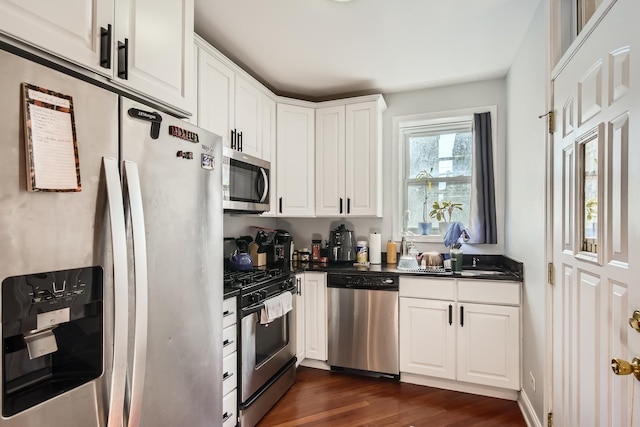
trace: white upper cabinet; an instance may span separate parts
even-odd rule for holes
[[[193,38],[194,0],[115,0],[115,22],[113,29],[114,79],[122,85],[149,96],[184,110],[188,109],[188,88],[187,79],[192,78],[193,56]]]
[[[329,217],[344,216],[382,216],[382,113],[386,107],[382,96],[378,95],[373,97],[363,97],[339,101],[345,104],[321,107],[316,110],[316,215]]]
[[[233,114],[235,110],[234,105],[235,75],[233,71],[222,62],[202,43],[197,42],[198,50],[197,102],[198,108],[197,114],[199,126],[222,137],[224,146],[231,147],[230,139],[234,121]]]
[[[104,76],[118,84],[169,106],[187,112],[189,108],[187,80],[192,77],[193,51],[192,45],[194,4],[192,0],[64,0],[58,1],[32,0],[28,2],[13,0],[0,0],[0,28],[3,33]]]
[[[114,26],[114,0],[62,0],[58,1],[42,0],[31,0],[27,2],[20,0],[0,0],[0,28],[1,32],[67,60],[84,66],[106,76],[111,76],[111,70],[101,67],[101,30],[108,31],[109,26]]]
[[[315,112],[313,108],[301,106],[277,103],[277,215],[293,217],[311,217],[315,216],[314,205],[314,188],[315,184],[314,157],[314,124]]]
[[[261,141],[262,133],[261,125],[262,117],[262,92],[246,80],[239,76],[236,76],[235,85],[235,128],[238,135],[238,144],[235,148],[246,154],[257,157],[263,158],[263,153]]]
[[[270,131],[275,133],[275,102],[267,89],[247,76],[239,68],[197,35],[195,41],[198,48],[198,125],[223,137],[224,146],[240,151],[246,154],[266,160],[272,155],[271,143],[275,136],[271,137]]]
[[[345,105],[337,106],[320,108],[316,109],[316,145],[315,162],[317,174],[316,187],[316,215],[332,217],[346,215],[345,174]]]
[[[270,198],[270,203],[271,209],[261,215],[265,216],[276,216],[277,199],[277,195],[276,191],[277,183],[276,175],[277,167],[276,150],[277,152],[276,141],[276,102],[268,96],[263,94],[262,97],[262,158],[270,163],[270,181],[271,189],[269,190]]]

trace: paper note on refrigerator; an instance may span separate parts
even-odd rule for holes
[[[81,191],[81,184],[77,142],[72,97],[25,83],[22,83],[22,89],[24,106],[25,134],[25,150],[27,181],[27,190],[32,191]]]

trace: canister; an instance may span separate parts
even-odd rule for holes
[[[395,241],[389,240],[387,244],[387,249],[386,258],[387,264],[396,264],[397,262],[397,246]]]
[[[367,241],[357,241],[356,246],[356,261],[359,263],[366,263],[368,260],[368,250]]]

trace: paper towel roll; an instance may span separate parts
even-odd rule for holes
[[[369,234],[369,262],[372,264],[381,264],[381,234],[377,233]]]

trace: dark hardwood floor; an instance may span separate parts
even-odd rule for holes
[[[391,381],[387,380],[300,367],[298,371],[296,383],[262,420],[257,427],[273,427],[316,426],[346,427],[365,426],[369,427],[450,426],[458,427],[507,426],[527,426],[516,402]]]

